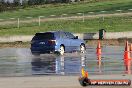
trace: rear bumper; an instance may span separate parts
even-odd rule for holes
[[[40,53],[38,54],[48,53],[55,52],[56,51],[55,46],[47,46],[43,47],[32,47],[30,48],[32,53]]]

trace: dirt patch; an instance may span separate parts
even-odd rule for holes
[[[30,42],[6,42],[4,43],[0,43],[0,48],[15,47],[13,48],[25,48],[30,47]]]

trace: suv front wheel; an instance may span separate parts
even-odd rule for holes
[[[81,53],[85,53],[86,47],[85,49],[85,44],[81,44],[80,47],[80,51]]]
[[[61,44],[60,49],[59,51],[60,55],[64,55],[65,50],[64,45],[63,47]]]

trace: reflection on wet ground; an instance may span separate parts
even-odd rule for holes
[[[81,68],[84,67],[89,73],[90,74],[131,74],[131,69],[132,71],[131,64],[131,60],[124,63],[123,59],[124,47],[122,46],[104,46],[102,49],[102,54],[101,56],[97,56],[96,53],[96,47],[87,47],[87,50],[85,54],[75,53],[77,52],[70,54],[71,53],[67,53],[63,56],[58,56],[51,54],[47,54],[39,56],[35,56],[31,55],[30,50],[31,49],[25,48],[8,48],[0,49],[0,76],[22,76],[41,75],[79,75],[80,73]],[[125,64],[126,63],[128,64]]]

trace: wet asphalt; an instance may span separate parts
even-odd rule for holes
[[[91,75],[94,74],[102,74],[100,75],[109,74],[131,74],[131,69],[132,71],[131,64],[129,64],[129,66],[124,64],[123,56],[124,52],[124,47],[122,46],[103,46],[102,49],[102,54],[99,56],[97,56],[96,51],[96,47],[89,47],[91,46],[87,47],[86,52],[85,54],[81,54],[78,52],[69,53],[65,53],[65,55],[61,56],[53,54],[45,54],[38,56],[33,56],[31,53],[29,48],[1,48],[0,51],[0,76],[24,76],[43,75],[80,75],[81,68],[84,67]]]

